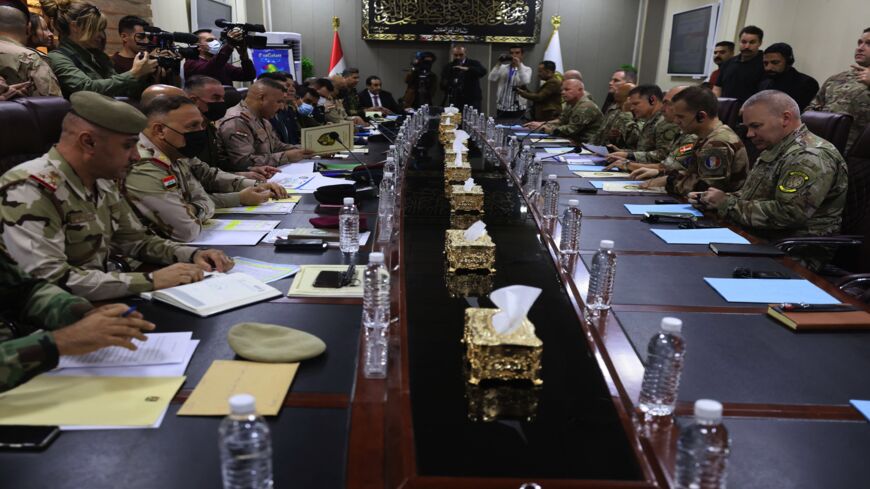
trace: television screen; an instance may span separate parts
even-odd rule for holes
[[[678,75],[705,75],[708,62],[709,43],[712,38],[711,31],[714,27],[714,5],[709,5],[704,7],[674,14],[671,35],[667,74]]]
[[[196,0],[191,3],[193,30],[204,29],[211,29],[213,33],[218,33],[221,29],[215,26],[215,20],[222,19],[232,21],[233,17],[232,5],[216,0]]]
[[[281,71],[292,74],[294,73],[290,65],[290,57],[288,49],[252,49],[252,59],[258,76],[263,73],[270,72]]]

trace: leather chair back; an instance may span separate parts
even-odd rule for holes
[[[33,115],[42,137],[43,141],[43,147],[42,152],[46,152],[54,144],[59,141],[63,119],[70,110],[71,106],[68,100],[60,97],[27,97],[14,100],[19,103],[27,107]]]
[[[43,138],[43,134],[33,114],[26,105],[12,101],[0,102],[0,127],[4,128],[0,132],[0,173],[4,173],[16,165],[34,158],[44,153],[46,148],[46,142]]]
[[[243,88],[238,88],[237,91],[240,97],[240,100],[244,100],[246,98],[249,88],[247,87],[241,87]]]
[[[227,108],[235,107],[241,100],[243,98],[235,87],[228,85],[224,85],[225,92],[225,96],[224,96]]]
[[[864,235],[864,250],[861,254],[862,258],[861,271],[870,271],[870,127],[869,125],[854,143],[846,160],[849,174],[849,186],[847,194],[847,201],[843,216],[843,234]]]
[[[804,123],[812,133],[830,142],[839,150],[841,154],[845,154],[845,149],[849,133],[853,119],[851,115],[827,112],[807,111],[802,114],[801,118]]]
[[[726,98],[720,97],[718,100],[718,113],[719,119],[733,130],[739,133],[738,129],[739,123],[739,115],[740,105],[737,99],[733,98]]]

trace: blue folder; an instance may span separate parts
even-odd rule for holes
[[[850,403],[866,418],[870,421],[870,401],[866,400],[850,400]]]
[[[700,229],[651,229],[650,231],[657,235],[668,244],[695,244],[708,245],[709,243],[750,244],[748,240],[727,228],[702,228]]]
[[[599,180],[594,181],[588,181],[592,186],[598,189],[603,189],[605,183],[613,183],[617,182],[621,184],[638,185],[645,182],[641,181],[636,181],[614,180],[607,180],[603,181]],[[628,175],[625,176],[628,177]]]
[[[657,205],[631,204],[624,204],[624,205],[631,215],[643,215],[647,212],[661,212],[684,213],[690,213],[695,216],[701,217],[703,214],[689,204],[661,204]]]
[[[603,166],[588,165],[580,164],[574,165],[568,165],[569,171],[585,171],[600,172],[605,171]],[[618,173],[617,171],[613,173]]]
[[[740,302],[770,304],[789,303],[824,304],[841,304],[838,300],[810,282],[803,279],[747,279],[725,278],[704,278],[704,280],[728,302]]]

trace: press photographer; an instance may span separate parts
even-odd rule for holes
[[[147,53],[150,59],[157,61],[158,67],[149,81],[155,84],[168,84],[176,86],[180,86],[180,64],[182,59],[198,59],[198,47],[182,47],[176,46],[175,42],[191,45],[197,45],[198,37],[189,33],[177,32],[173,33],[165,31],[158,27],[152,26],[142,19],[134,16],[125,16],[119,23],[119,31],[122,42],[123,49],[111,58],[116,70],[123,69],[129,64],[131,69],[136,56],[140,53]]]
[[[499,56],[499,62],[491,70],[488,77],[490,82],[497,82],[497,118],[504,119],[519,119],[524,113],[527,107],[527,101],[517,95],[516,89],[530,84],[532,72],[531,68],[523,64],[524,54],[524,48],[516,45],[509,48],[509,52]]]
[[[415,109],[426,104],[432,105],[432,95],[437,84],[437,76],[432,70],[436,57],[432,52],[426,51],[416,53],[415,58],[405,77],[405,82],[407,86],[406,91],[402,98],[402,104],[405,109],[411,108]]]
[[[464,46],[455,46],[452,52],[454,60],[443,69],[441,87],[446,92],[444,106],[452,105],[458,108],[468,105],[480,110],[482,101],[482,93],[480,85],[480,79],[487,74],[486,70],[478,61],[470,59],[466,56],[466,50]]]
[[[218,79],[223,85],[230,85],[234,81],[253,81],[256,76],[255,67],[247,52],[248,45],[254,48],[261,48],[265,46],[265,36],[250,35],[249,32],[265,32],[264,26],[253,24],[233,24],[219,18],[214,24],[223,29],[218,39],[213,33],[211,29],[200,29],[194,32],[198,37],[199,55],[197,59],[190,59],[186,61],[184,66],[185,76],[203,75]],[[233,66],[229,62],[234,50],[239,54],[241,66]]]

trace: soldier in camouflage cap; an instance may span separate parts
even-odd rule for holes
[[[637,144],[633,149],[621,149],[617,148],[608,155],[608,161],[613,162],[625,159],[630,161],[658,163],[664,160],[670,153],[672,144],[680,132],[678,127],[665,119],[662,90],[656,85],[641,85],[629,91],[629,104],[636,120],[641,127],[639,133]]]
[[[22,269],[90,300],[104,300],[201,280],[203,271],[216,269],[223,271],[232,267],[232,261],[218,250],[199,250],[162,239],[147,232],[120,193],[114,179],[124,176],[130,163],[139,159],[136,142],[146,120],[140,112],[128,104],[91,92],[77,92],[70,97],[72,111],[64,120],[60,142],[45,155],[13,168],[0,178],[0,232],[3,247]],[[109,257],[116,254],[131,259],[156,264],[175,264],[151,273],[125,273],[108,270]]]
[[[140,160],[134,164],[122,185],[122,190],[129,203],[148,227],[160,236],[182,242],[192,241],[199,236],[207,220],[213,217],[217,203],[222,207],[262,204],[272,196],[284,198],[287,191],[275,183],[263,183],[209,167],[196,157],[208,143],[207,130],[203,128],[203,117],[192,101],[179,88],[173,88],[178,92],[173,95],[162,95],[147,101],[143,108],[148,117],[147,126],[140,136],[138,145]]]
[[[801,121],[797,103],[783,92],[767,90],[750,97],[743,105],[743,122],[748,128],[748,136],[762,152],[740,191],[728,193],[712,186],[704,192],[689,193],[689,201],[696,205],[717,210],[719,215],[743,227],[752,234],[772,240],[795,236],[823,236],[839,232],[847,188],[847,168],[842,156],[831,143],[811,133]]]
[[[6,83],[13,86],[20,85],[24,94],[32,96],[61,96],[61,90],[57,79],[48,63],[43,60],[39,53],[25,46],[28,20],[22,11],[10,6],[0,6],[0,75],[4,78]]]
[[[852,146],[870,123],[870,28],[866,28],[859,39],[854,56],[856,64],[852,65],[851,69],[835,75],[826,80],[816,96],[805,110],[821,111],[841,113],[852,115],[853,119],[848,138],[846,149],[847,154]]]
[[[142,315],[136,311],[122,318],[129,308],[123,304],[113,304],[94,309],[87,300],[73,295],[43,280],[36,279],[21,271],[7,255],[0,250],[0,295],[4,299],[0,308],[0,392],[8,390],[36,376],[57,366],[60,355],[82,355],[108,346],[119,346],[132,350],[136,349],[131,339],[147,340],[142,331],[151,331],[156,326],[142,319]]]
[[[543,125],[537,122],[527,123],[525,127],[569,139],[577,145],[592,142],[600,129],[603,119],[603,115],[600,110],[586,95],[584,82],[574,79],[562,80],[562,95],[565,105],[557,123],[548,122]]]
[[[699,138],[691,148],[679,167],[663,171],[666,176],[656,178],[642,185],[642,188],[664,186],[671,194],[684,195],[692,191],[701,191],[713,186],[727,192],[740,190],[748,171],[748,157],[743,142],[731,128],[721,122],[718,117],[718,100],[711,90],[697,86],[687,88],[674,96],[671,111],[676,123],[685,134],[694,134]],[[646,179],[659,174],[659,169],[646,169],[632,173],[632,178]]]

